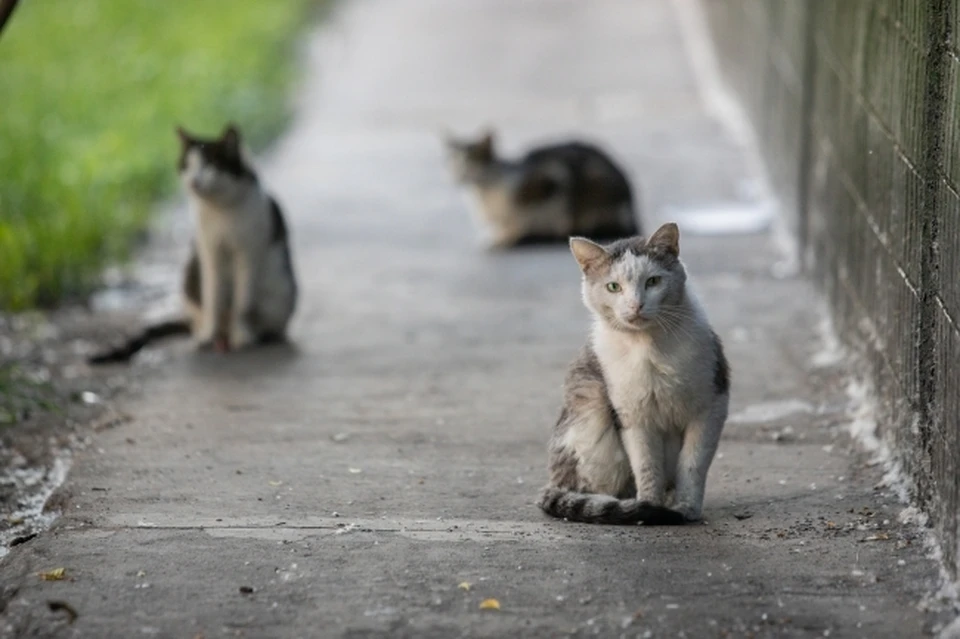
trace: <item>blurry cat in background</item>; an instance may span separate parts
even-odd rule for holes
[[[182,128],[176,129],[181,145],[179,174],[196,221],[196,235],[184,273],[182,291],[187,317],[150,326],[121,346],[89,359],[94,364],[126,361],[152,341],[169,336],[192,334],[200,348],[214,347],[219,350],[241,349],[252,344],[284,339],[287,326],[295,308],[298,291],[291,258],[287,226],[278,204],[263,188],[243,149],[239,129],[229,124],[219,138],[202,138],[191,135]]]
[[[460,139],[448,134],[445,141],[450,169],[457,182],[468,187],[475,200],[475,212],[490,234],[489,245],[494,248],[504,248],[531,243],[567,241],[570,235],[584,236],[595,240],[614,239],[642,234],[629,179],[609,155],[596,146],[584,142],[570,141],[535,147],[518,160],[505,159],[496,154],[494,132],[488,132],[475,140]]]

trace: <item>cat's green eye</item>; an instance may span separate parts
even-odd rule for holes
[[[612,293],[618,293],[622,290],[620,284],[616,282],[609,282],[606,286],[607,290]]]
[[[645,283],[645,288],[651,288],[659,284],[661,280],[661,276],[652,276],[647,279]]]

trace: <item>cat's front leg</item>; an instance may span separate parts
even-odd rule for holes
[[[664,505],[666,496],[665,456],[664,436],[656,427],[645,424],[636,424],[622,429],[620,434],[624,449],[630,462],[636,487],[636,500],[658,506]]]
[[[255,278],[257,271],[255,260],[251,256],[239,254],[235,256],[233,279],[234,286],[233,295],[233,312],[231,317],[229,341],[232,348],[240,349],[250,346],[256,339],[256,328],[252,325],[255,318]]]
[[[523,238],[527,232],[525,226],[512,222],[500,221],[491,225],[486,243],[487,250],[495,252],[509,249],[517,245]]]
[[[506,250],[512,248],[518,243],[521,238],[520,233],[512,233],[502,232],[496,234],[487,241],[486,245],[486,249],[491,252],[497,252]]]
[[[676,504],[674,509],[682,513],[688,521],[697,521],[701,520],[707,475],[715,455],[726,416],[726,404],[714,406],[705,416],[690,423],[685,431],[677,466],[676,489]]]
[[[222,315],[224,308],[224,299],[222,281],[222,274],[219,269],[217,251],[215,247],[201,244],[198,250],[198,254],[201,277],[201,304],[199,321],[195,340],[198,348],[205,349],[212,348],[217,336],[218,320]]]

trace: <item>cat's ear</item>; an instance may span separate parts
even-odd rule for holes
[[[234,151],[239,152],[241,143],[241,135],[237,126],[232,123],[228,123],[221,137],[222,142],[229,148]]]
[[[175,132],[177,135],[179,140],[183,146],[190,146],[192,142],[192,138],[188,132],[181,126],[175,126]]]
[[[655,231],[647,240],[646,246],[656,248],[674,256],[679,257],[679,230],[677,224],[672,222],[664,224]]]
[[[571,251],[578,263],[583,273],[586,274],[597,269],[605,263],[609,257],[609,255],[604,247],[590,240],[580,237],[572,237],[569,242]]]
[[[450,151],[460,150],[462,146],[461,142],[453,132],[446,128],[440,129],[440,138],[445,148]]]
[[[492,129],[488,129],[483,132],[476,146],[488,155],[492,157],[494,153],[495,139],[496,137],[495,133]]]

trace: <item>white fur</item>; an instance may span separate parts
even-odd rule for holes
[[[295,304],[295,286],[286,268],[285,247],[271,243],[272,223],[269,197],[256,182],[238,180],[204,164],[198,151],[190,150],[182,177],[197,224],[197,249],[201,272],[203,305],[201,309],[191,308],[195,320],[194,335],[199,344],[209,344],[222,332],[227,333],[231,348],[242,348],[252,343],[257,336],[246,320],[248,312],[255,307],[263,327],[282,334]],[[229,317],[227,326],[219,326],[225,316]]]
[[[579,474],[594,492],[615,496],[626,496],[633,479],[630,463],[619,436],[607,412],[591,412],[580,416],[570,424],[563,437],[563,447],[574,451],[578,461],[577,470]]]
[[[635,479],[638,499],[665,505],[668,489],[675,489],[677,509],[692,520],[700,517],[706,474],[713,457],[726,416],[728,396],[716,396],[713,387],[712,344],[708,326],[692,322],[681,333],[657,342],[650,333],[619,331],[599,320],[595,325],[592,342],[603,371],[611,401],[622,423],[621,441]],[[618,476],[621,471],[614,465],[609,474]]]

